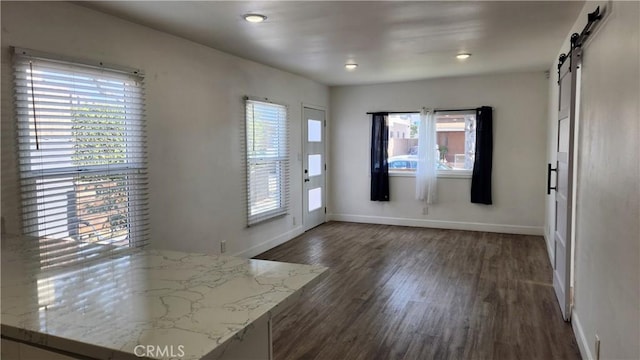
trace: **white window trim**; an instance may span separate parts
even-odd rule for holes
[[[466,178],[470,179],[472,177],[473,171],[471,170],[439,170],[438,173],[438,178]]]

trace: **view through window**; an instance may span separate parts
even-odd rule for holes
[[[438,170],[443,171],[472,171],[475,158],[475,141],[476,119],[475,112],[449,112],[447,113],[436,113],[437,145],[436,149],[438,162]],[[388,119],[389,134],[388,157],[389,172],[416,172],[418,156],[418,135],[420,120],[420,113],[390,113]]]
[[[289,160],[288,137],[287,110],[286,106],[262,101],[246,100],[246,148],[248,225],[253,225],[271,218],[286,214],[288,210],[288,192]]]
[[[76,252],[83,251],[85,244],[125,246],[146,244],[148,237],[146,149],[143,118],[144,106],[142,79],[140,75],[20,54],[14,58],[15,98],[17,118],[24,233],[42,238],[59,240],[67,244],[66,252],[71,252],[71,246],[77,246]]]

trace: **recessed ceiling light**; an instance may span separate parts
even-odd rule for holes
[[[472,55],[469,53],[461,53],[457,55],[456,54],[456,58],[462,60],[467,59]]]
[[[344,65],[347,70],[355,70],[358,66],[358,64],[356,63],[348,63]]]
[[[253,23],[259,23],[264,21],[268,18],[264,15],[258,14],[246,14],[243,16],[246,21]]]

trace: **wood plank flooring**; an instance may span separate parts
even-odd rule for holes
[[[580,359],[579,351],[570,326],[563,321],[552,287],[551,269],[542,237],[334,222],[330,222],[313,229],[299,237],[257,256],[261,259],[310,264],[320,264],[330,268],[328,275],[312,289],[294,306],[276,317],[273,323],[273,350],[275,360],[298,359],[338,360],[358,359]]]

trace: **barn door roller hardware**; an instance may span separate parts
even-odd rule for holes
[[[588,14],[588,22],[580,33],[575,33],[571,35],[571,46],[570,51],[566,54],[562,53],[559,58],[558,69],[558,82],[559,84],[561,73],[560,75],[560,70],[565,61],[568,59],[571,61],[571,56],[575,49],[581,47],[592,33],[596,23],[603,19],[603,15],[600,11],[599,5],[593,12]]]

